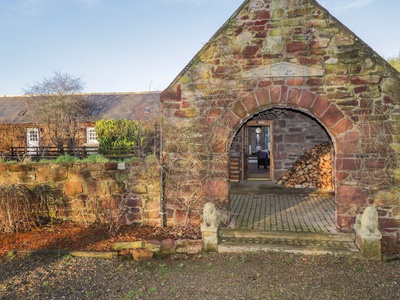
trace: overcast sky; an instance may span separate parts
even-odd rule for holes
[[[242,0],[0,0],[0,95],[12,95],[21,94],[24,88],[51,74],[53,70],[60,70],[77,77],[81,77],[86,84],[85,92],[115,92],[152,91],[165,89],[191,59],[242,3]],[[318,0],[324,7],[381,55],[385,57],[398,55],[400,48],[400,0]]]

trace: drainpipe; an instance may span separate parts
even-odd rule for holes
[[[166,213],[165,192],[165,175],[163,159],[163,117],[161,118],[160,131],[160,137],[159,144],[160,142],[159,152],[160,150],[159,157],[160,179],[160,220],[161,226],[162,228],[166,227],[167,223],[166,217]]]

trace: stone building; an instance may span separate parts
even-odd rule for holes
[[[141,120],[154,122],[160,115],[159,92],[144,92],[142,93],[94,93],[82,94],[86,107],[86,111],[79,130],[77,140],[77,146],[98,146],[94,125],[96,121],[104,119],[118,119]],[[31,97],[27,95],[21,96],[8,96],[0,97],[0,154],[10,153],[11,147],[27,148],[32,147],[44,148],[55,145],[51,144],[50,134],[45,125],[38,122],[33,109],[31,109]]]
[[[360,39],[314,0],[246,0],[190,62],[161,95],[164,123],[164,165],[166,180],[166,198],[168,205],[168,219],[185,221],[198,219],[199,212],[206,201],[211,201],[221,208],[228,208],[231,183],[229,177],[231,164],[239,164],[241,174],[234,180],[247,180],[251,174],[248,170],[251,157],[259,150],[270,150],[270,165],[264,179],[277,180],[298,157],[318,143],[327,142],[333,146],[333,182],[336,204],[336,226],[342,230],[352,230],[356,215],[369,205],[374,203],[379,213],[379,224],[385,235],[393,237],[400,232],[399,165],[398,156],[400,149],[400,112],[399,73]]]

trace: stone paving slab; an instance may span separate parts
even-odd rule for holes
[[[308,194],[261,194],[245,195],[237,194],[231,196],[231,206],[230,211],[232,215],[230,227],[238,229],[252,229],[270,231],[318,232],[336,233],[335,219],[335,202],[334,197],[330,195]]]

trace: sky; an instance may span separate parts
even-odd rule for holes
[[[51,76],[54,71],[60,71],[82,79],[85,84],[85,92],[121,92],[160,91],[166,88],[201,48],[235,11],[242,4],[243,0],[0,0],[0,95],[14,95],[23,94],[24,89]],[[398,56],[400,49],[400,0],[318,0],[326,9],[383,57]]]

